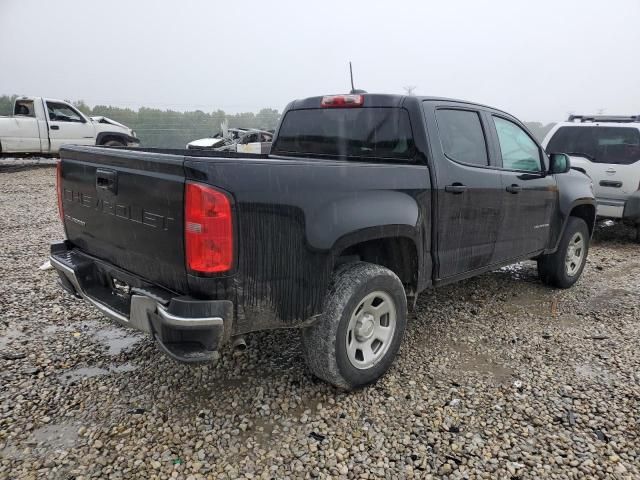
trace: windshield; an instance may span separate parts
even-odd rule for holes
[[[581,155],[596,163],[625,164],[632,164],[640,159],[640,132],[637,128],[594,126],[587,127],[567,126],[558,129],[549,142],[546,149],[548,153],[564,153],[572,155]]]
[[[272,150],[273,154],[346,158],[411,159],[414,155],[414,142],[407,110],[398,108],[324,108],[288,111],[282,123],[276,142]]]

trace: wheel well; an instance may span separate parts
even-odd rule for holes
[[[341,252],[337,259],[336,265],[353,261],[363,261],[383,266],[394,272],[400,279],[407,289],[407,293],[415,292],[418,280],[418,258],[415,244],[410,238],[404,237],[390,237],[370,240],[355,244],[347,248]]]
[[[100,145],[103,145],[110,141],[117,141],[126,144],[126,143],[121,136],[113,134],[109,134],[104,136],[100,138]]]
[[[570,216],[581,218],[585,221],[589,229],[590,234],[592,234],[594,229],[595,223],[595,217],[596,211],[595,206],[587,204],[582,204],[584,205],[579,205],[573,208],[570,213]]]

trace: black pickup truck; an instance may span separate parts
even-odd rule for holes
[[[570,168],[568,157],[562,153],[547,155],[522,124],[509,114],[487,106],[449,99],[375,94],[350,94],[309,98],[288,104],[277,130],[270,155],[244,155],[218,152],[74,146],[63,148],[57,169],[59,208],[67,239],[51,246],[51,264],[58,270],[62,286],[120,323],[151,334],[163,352],[180,361],[206,361],[225,342],[241,342],[247,332],[286,327],[300,328],[306,362],[315,375],[346,390],[372,383],[388,369],[399,348],[407,320],[407,306],[419,292],[527,259],[537,259],[541,281],[563,289],[575,283],[584,268],[595,219],[595,202],[589,177]]]

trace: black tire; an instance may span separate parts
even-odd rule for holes
[[[574,285],[581,275],[585,265],[588,254],[590,238],[589,230],[586,223],[583,219],[576,217],[570,217],[568,221],[559,246],[556,252],[552,254],[542,256],[538,258],[538,273],[542,282],[546,284],[554,287],[566,289]],[[570,243],[575,239],[577,235],[580,235],[583,241],[582,253],[579,266],[576,262],[576,267],[571,273],[569,268],[566,263],[570,247]]]
[[[120,141],[116,140],[109,140],[102,145],[107,146],[109,146],[122,147],[126,145]]]
[[[390,270],[378,265],[360,262],[340,266],[334,273],[325,302],[324,313],[310,326],[302,329],[302,344],[307,365],[314,375],[340,388],[347,390],[361,388],[378,380],[390,367],[399,349],[407,321],[407,303],[405,291],[399,278]],[[359,328],[365,330],[369,337],[361,341],[371,341],[372,348],[380,341],[377,352],[375,348],[366,351],[371,353],[371,358],[380,357],[368,368],[364,362],[357,368],[351,361],[359,362],[357,358],[350,360],[350,355],[358,358],[358,349],[351,348],[352,353],[347,353],[347,341],[356,341],[358,345],[362,345],[358,337],[354,338],[357,327],[350,328],[351,317],[358,318],[368,318],[366,326]],[[393,318],[391,314],[375,319],[376,308],[381,306],[385,301],[395,312],[395,327],[388,332],[389,337],[385,343],[377,339],[378,332],[390,327]],[[376,330],[370,333],[366,327],[372,324]],[[365,307],[361,305],[366,301],[372,305]],[[375,315],[368,315],[366,309],[370,309]]]

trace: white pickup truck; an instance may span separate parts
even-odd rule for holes
[[[113,120],[103,117],[87,117],[72,105],[64,101],[38,97],[19,97],[14,101],[13,116],[0,116],[0,154],[19,153],[57,154],[62,144],[122,146],[136,146],[140,143],[133,130]]]

